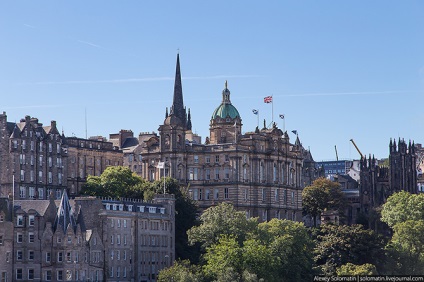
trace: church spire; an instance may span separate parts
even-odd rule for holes
[[[177,55],[176,71],[175,76],[174,88],[173,103],[171,107],[170,115],[174,115],[180,119],[183,124],[186,124],[186,112],[184,107],[183,98],[182,88],[181,77],[180,67],[179,52]]]
[[[190,107],[188,110],[187,128],[187,130],[192,130],[191,116],[190,111]]]

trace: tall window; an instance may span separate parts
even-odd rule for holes
[[[225,168],[224,169],[225,179],[229,179],[230,175],[229,174],[229,168],[227,167]]]
[[[219,178],[219,168],[215,168],[215,179],[218,180]]]
[[[225,199],[229,199],[229,188],[224,188],[224,197]]]
[[[207,169],[205,170],[206,174],[206,180],[210,180],[211,179],[210,176],[210,169]]]
[[[275,202],[279,202],[279,189],[277,188],[275,188],[275,194],[274,192],[275,200],[274,198]]]
[[[273,181],[276,182],[277,180],[277,166],[274,162],[273,171]]]
[[[264,165],[262,161],[260,164],[260,169],[259,174],[261,183],[263,180],[264,182]]]

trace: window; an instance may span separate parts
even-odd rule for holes
[[[198,163],[199,161],[199,159],[198,155],[194,155],[194,163]]]
[[[35,237],[33,232],[29,232],[28,235],[28,242],[30,243],[34,243],[34,241]]]
[[[275,195],[274,193],[275,199],[274,198],[275,202],[279,202],[279,190],[277,187],[275,190]]]
[[[205,196],[206,200],[209,200],[210,198],[210,191],[211,190],[207,189],[205,191]]]
[[[34,278],[34,269],[28,269],[28,278],[29,280],[33,280]]]
[[[206,180],[210,180],[211,179],[210,174],[210,169],[206,169],[206,178],[205,176]]]
[[[206,156],[205,161],[206,163],[210,163],[210,156]]]
[[[18,215],[17,218],[17,226],[23,226],[23,215]]]
[[[277,168],[276,164],[274,164],[273,171],[273,181],[276,182],[277,180]]]
[[[22,280],[23,278],[23,270],[21,268],[17,268],[16,271],[16,279],[18,280]]]
[[[57,260],[58,262],[62,262],[63,260],[63,253],[61,252],[59,252],[57,253],[58,257],[57,255]]]
[[[61,243],[62,241],[60,237],[57,237],[57,243]]]
[[[51,253],[50,252],[46,252],[45,261],[47,262],[51,262]]]
[[[3,235],[0,235],[0,245],[3,245]]]
[[[262,201],[265,201],[266,199],[266,192],[265,188],[262,188],[261,195],[262,193]]]
[[[224,169],[225,179],[229,179],[230,175],[229,172],[229,168],[227,167]]]
[[[20,172],[20,180],[23,181],[25,180],[25,170],[21,169]]]
[[[42,188],[38,188],[38,198],[40,199],[44,199],[44,189]]]
[[[48,172],[48,183],[51,184],[52,182],[52,172]]]
[[[22,243],[23,241],[23,234],[21,233],[17,233],[17,243]]]
[[[52,145],[50,142],[48,145],[48,149],[51,154],[52,151]]]
[[[224,197],[225,199],[229,199],[229,188],[224,188]]]
[[[215,179],[218,180],[219,178],[219,168],[215,168]]]
[[[217,200],[219,199],[219,190],[220,189],[216,188],[214,190],[214,199]]]
[[[113,246],[114,242],[114,235],[111,235],[110,239],[111,237],[111,243]]]
[[[31,199],[35,199],[35,188],[33,187],[29,187],[29,191],[28,195],[29,193],[29,198]]]
[[[34,251],[30,251],[32,250],[28,251],[28,258],[29,260],[33,260],[34,258]]]
[[[121,236],[122,235],[118,234],[116,240],[118,245],[122,244],[121,243]]]
[[[42,166],[43,164],[43,157],[41,154],[39,157],[39,166]]]
[[[58,270],[57,273],[57,279],[58,281],[62,281],[63,279],[63,270]]]
[[[229,162],[229,155],[225,155],[225,162]]]
[[[291,195],[291,203],[294,204],[295,202],[295,194],[292,190]]]
[[[216,155],[215,158],[215,162],[218,163],[219,163],[219,155]]]
[[[30,181],[33,182],[34,180],[34,172],[32,169],[30,172]]]
[[[16,255],[16,259],[18,260],[22,260],[23,258],[23,251],[21,250],[17,250]]]
[[[120,219],[117,219],[117,227],[120,228],[121,227],[121,223]]]
[[[30,215],[29,217],[28,215],[28,225],[30,226],[34,226],[35,218],[35,216],[34,215]]]
[[[45,273],[45,280],[47,281],[51,281],[52,279],[52,274],[51,270],[46,270]]]
[[[127,243],[127,235],[124,235],[124,245],[128,244]]]
[[[52,167],[52,157],[48,157],[48,163],[49,167]]]
[[[109,275],[112,279],[114,276],[114,268],[112,265],[110,271]]]
[[[22,186],[20,186],[20,198],[25,198],[26,196],[26,188]]]
[[[67,252],[66,255],[66,260],[67,262],[71,262],[72,261],[72,257],[71,252]]]
[[[123,221],[123,227],[126,228],[127,226],[127,221],[125,218]]]

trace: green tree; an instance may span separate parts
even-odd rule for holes
[[[405,191],[401,191],[390,196],[387,201],[383,206],[381,213],[381,220],[386,223],[392,228],[398,223],[404,222],[408,220],[424,220],[424,194],[411,194]]]
[[[158,276],[157,282],[167,282],[171,281],[176,282],[197,282],[203,280],[202,276],[201,269],[195,266],[191,265],[187,259],[183,261],[175,261],[174,265],[168,268],[161,270]]]
[[[372,230],[365,230],[362,225],[354,225],[350,226],[344,225],[334,225],[326,224],[321,226],[317,239],[317,244],[315,250],[315,254],[316,264],[325,275],[334,275],[337,267],[349,263],[360,265],[368,263],[378,266],[383,266],[385,261],[384,240]]]
[[[351,263],[347,263],[337,268],[337,275],[342,276],[353,276],[364,275],[362,276],[369,275],[376,275],[378,274],[375,266],[371,264],[356,265]]]
[[[98,196],[116,198],[135,198],[142,199],[144,191],[148,185],[145,180],[140,177],[136,174],[132,172],[129,168],[121,166],[111,166],[106,168],[100,176],[88,176],[86,184],[82,188],[81,194],[86,195]]]
[[[394,227],[393,226],[394,232],[392,239],[388,245],[387,248],[392,260],[391,267],[396,271],[392,274],[407,275],[424,275],[424,220],[406,220],[408,221],[396,223]]]
[[[337,210],[341,211],[344,201],[343,194],[338,183],[337,183],[325,178],[317,178],[311,185],[304,188],[302,192],[302,202],[304,209],[305,213],[311,215],[313,218],[315,228],[317,225],[317,218],[323,211],[331,209],[332,210]]]
[[[243,242],[247,233],[253,230],[257,227],[257,219],[246,219],[246,216],[244,212],[236,211],[232,205],[227,203],[222,203],[217,206],[211,207],[204,211],[200,217],[201,224],[192,228],[187,232],[190,245],[191,244],[200,243],[203,249],[205,249],[213,244],[217,243],[222,235],[233,235],[239,242]]]

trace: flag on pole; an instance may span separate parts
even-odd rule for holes
[[[292,130],[292,134],[293,133],[297,135],[297,130]]]
[[[283,119],[285,118],[284,114],[280,114],[279,116],[282,120]]]
[[[272,103],[273,99],[273,97],[271,96],[267,96],[265,97],[264,98],[264,103]]]
[[[253,114],[258,115],[258,110],[254,109],[252,109]]]

